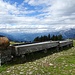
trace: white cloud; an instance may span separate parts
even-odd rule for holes
[[[55,14],[58,15],[69,15],[75,12],[75,7],[74,9],[75,5],[75,1],[73,0],[53,0],[51,7],[52,8],[50,8],[53,15]]]
[[[64,28],[64,29],[71,28],[75,28],[75,1],[73,0],[24,0],[24,1],[21,5],[17,5],[17,3],[12,4],[9,2],[5,2],[2,0],[0,0],[0,28],[1,29],[0,31],[7,31],[7,32],[12,31],[17,32],[15,31],[22,32],[20,31],[28,33],[30,32],[30,33],[32,32],[33,33],[53,31],[56,30],[54,31],[60,30]],[[36,10],[31,9],[33,10],[28,10],[28,8],[23,5],[26,3],[30,4],[29,5],[34,7],[35,9]],[[38,6],[43,7],[40,9],[38,9],[39,8]],[[37,12],[41,12],[38,15],[37,14],[36,16]],[[33,15],[35,12],[35,16]],[[36,5],[37,6],[37,10],[36,7]],[[4,28],[4,30],[3,29],[1,28]]]
[[[51,4],[50,1],[52,0],[26,0],[23,2],[25,2],[33,6],[40,5],[44,5],[42,4],[46,5],[50,5]]]

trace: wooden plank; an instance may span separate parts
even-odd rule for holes
[[[33,52],[41,50],[50,48],[55,47],[59,45],[59,42],[57,41],[47,41],[49,42],[44,42],[31,44],[25,45],[16,46],[14,47],[15,49],[16,55],[19,55]]]
[[[33,52],[41,50],[43,50],[54,47],[61,47],[73,44],[73,41],[71,40],[67,40],[63,41],[50,41],[37,43],[30,44],[24,45],[20,45],[12,47],[15,49],[11,51],[13,52],[11,53],[14,53],[16,55],[20,55]]]
[[[74,43],[73,42],[72,40],[67,40],[65,41],[59,41],[60,48],[61,47],[66,46]]]

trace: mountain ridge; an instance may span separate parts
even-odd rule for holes
[[[49,35],[53,36],[51,35],[57,35],[61,34],[62,35],[64,39],[73,38],[71,39],[75,38],[75,28],[69,28],[71,29],[64,30],[60,30],[55,32],[51,32],[41,33],[23,33],[11,32],[13,33],[0,32],[1,37],[2,36],[7,36],[5,37],[9,38],[9,40],[13,41],[17,41],[21,42],[24,41],[33,41],[34,38],[38,36],[45,35],[51,34]]]

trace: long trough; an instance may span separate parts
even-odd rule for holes
[[[11,52],[12,54],[17,56],[22,55],[28,53],[34,52],[42,50],[44,50],[55,47],[58,49],[61,47],[61,48],[65,46],[73,46],[73,41],[71,40],[67,40],[63,41],[49,41],[37,43],[30,44],[24,45],[11,46]]]
[[[0,65],[7,62],[7,61],[11,61],[13,56],[22,56],[28,53],[36,52],[37,51],[46,50],[54,47],[58,50],[60,50],[61,47],[63,49],[64,46],[68,47],[72,47],[73,45],[73,41],[71,40],[66,40],[64,41],[49,41],[37,43],[30,44],[20,45],[13,46],[13,45],[8,48],[8,49],[0,51]]]
[[[12,54],[19,55],[20,55],[24,54],[38,51],[42,50],[46,50],[46,49],[54,47],[58,47],[59,43],[58,41],[52,42],[54,41],[49,41],[47,42],[43,42],[31,44],[23,45],[13,46],[11,50],[12,50]]]

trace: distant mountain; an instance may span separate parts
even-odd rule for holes
[[[61,34],[62,34],[62,35],[65,39],[70,38],[75,38],[75,29],[73,28],[71,28],[67,30],[62,30],[58,33]]]
[[[5,36],[9,38],[9,40],[16,41],[20,41],[18,42],[25,41],[33,41],[34,38],[38,36],[45,35],[51,34],[49,35],[53,36],[51,35],[57,35],[62,34],[62,35],[64,39],[71,38],[75,38],[75,29],[73,28],[69,28],[71,29],[64,30],[60,30],[55,32],[51,32],[41,33],[23,33],[19,32],[21,33],[16,32],[6,33],[0,32],[0,36]]]
[[[5,37],[2,35],[0,35],[0,37]]]

